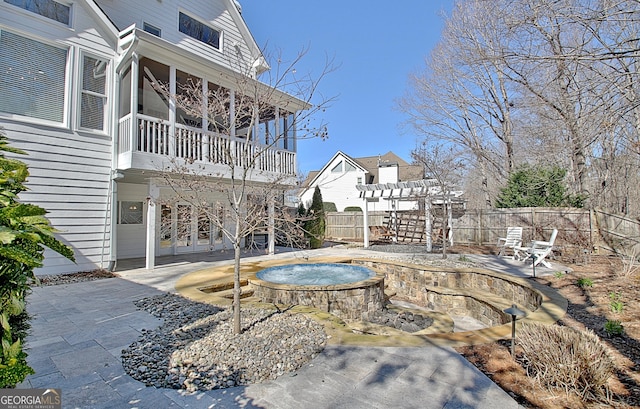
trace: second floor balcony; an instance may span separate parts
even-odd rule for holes
[[[136,169],[155,171],[170,171],[175,169],[175,165],[182,164],[206,174],[225,177],[230,175],[231,170],[235,168],[236,176],[241,169],[250,169],[252,181],[265,181],[279,179],[294,179],[296,174],[296,154],[290,150],[274,148],[240,138],[233,138],[196,128],[141,114],[134,115],[130,113],[119,119],[117,168],[121,170]]]
[[[295,112],[302,107],[291,108],[291,98],[281,93],[263,92],[247,96],[249,91],[269,89],[262,85],[242,90],[237,83],[234,89],[191,74],[173,65],[168,65],[147,57],[137,56],[120,73],[119,112],[117,135],[117,169],[165,172],[180,171],[219,178],[242,177],[246,174],[248,182],[274,182],[294,185],[296,173],[296,150]]]

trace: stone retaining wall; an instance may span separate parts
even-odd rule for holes
[[[385,301],[384,288],[384,274],[378,273],[375,277],[355,283],[320,286],[300,286],[288,284],[278,284],[258,279],[254,275],[249,281],[254,291],[254,295],[264,302],[285,305],[301,305],[310,306],[335,315],[343,319],[356,320],[368,320],[371,313],[383,310]]]
[[[426,307],[453,315],[462,316],[470,316],[486,325],[488,328],[510,322],[510,317],[503,313],[501,308],[497,306],[470,295],[460,295],[441,293],[433,291],[427,290],[426,295],[429,301]]]
[[[542,302],[542,294],[530,286],[525,280],[496,273],[488,270],[435,268],[382,260],[354,259],[352,263],[362,265],[384,273],[386,286],[396,292],[396,297],[418,305],[456,315],[469,315],[489,326],[500,325],[510,321],[511,317],[504,313],[503,309],[514,303],[531,312],[537,310]],[[457,293],[451,289],[461,289]]]

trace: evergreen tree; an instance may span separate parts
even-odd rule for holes
[[[324,242],[325,226],[325,217],[322,197],[320,189],[316,185],[314,192],[311,205],[308,210],[307,215],[309,218],[304,227],[312,249],[320,248]]]
[[[536,207],[583,207],[585,199],[582,195],[572,195],[568,194],[564,179],[566,175],[566,170],[557,166],[546,167],[544,166],[524,166],[512,173],[506,185],[501,191],[495,202],[497,208]]]

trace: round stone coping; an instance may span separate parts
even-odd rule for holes
[[[375,335],[354,333],[351,327],[341,319],[331,314],[306,306],[293,306],[290,311],[308,314],[319,322],[324,324],[331,344],[370,346],[424,346],[433,345],[450,347],[490,343],[499,340],[511,338],[511,322],[502,325],[476,330],[460,332],[428,334]],[[545,324],[554,324],[566,314],[568,303],[558,292],[549,287],[530,280],[482,268],[458,268],[434,267],[378,258],[332,257],[308,258],[304,263],[350,263],[355,260],[363,260],[439,272],[452,272],[484,274],[508,281],[537,291],[542,296],[542,302],[538,308],[516,322],[516,328],[527,322],[537,322]],[[233,282],[234,264],[203,269],[186,274],[179,279],[175,286],[177,292],[183,296],[192,300],[217,305],[231,305],[232,300],[214,293],[208,293],[202,290],[214,285]],[[282,260],[252,261],[241,262],[241,280],[246,280],[262,269],[278,265],[291,264],[300,264],[300,259],[286,259]],[[255,304],[264,308],[275,308],[275,306],[262,303],[254,297],[248,297],[241,300],[242,305]]]

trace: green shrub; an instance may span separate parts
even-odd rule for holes
[[[35,374],[35,371],[29,366],[27,364],[26,360],[27,354],[23,351],[19,340],[12,345],[3,344],[3,353],[9,355],[11,350],[13,349],[15,355],[10,358],[4,356],[0,365],[0,388],[12,388],[23,381],[29,374]]]
[[[323,210],[326,212],[337,212],[337,208],[334,202],[324,202],[323,205]]]
[[[554,325],[545,325],[538,323],[524,323],[518,333],[519,343],[523,350],[522,358],[523,364],[529,375],[542,385],[550,389],[559,388],[566,392],[575,394],[583,400],[604,401],[610,396],[607,385],[608,379],[614,374],[615,366],[604,345],[600,340],[591,330],[583,331],[578,331],[571,328]]]
[[[576,195],[568,193],[568,187],[565,182],[566,170],[555,165],[551,166],[537,165],[526,165],[512,171],[506,185],[501,190],[495,201],[496,207],[501,208],[528,207],[575,207],[582,208],[586,199],[585,195]]]
[[[589,278],[579,278],[577,281],[577,285],[582,288],[591,287],[593,286],[593,281]]]
[[[564,275],[564,273],[560,271],[558,271],[554,273],[554,277],[558,278],[562,278]]]
[[[10,388],[23,381],[25,377],[34,371],[26,364],[26,353],[23,352],[21,339],[25,338],[28,318],[24,313],[25,299],[30,290],[30,286],[37,280],[32,270],[43,265],[45,246],[72,260],[74,251],[53,237],[54,230],[45,216],[47,212],[38,206],[20,202],[17,195],[26,190],[25,183],[29,174],[26,164],[16,159],[5,158],[4,153],[25,154],[20,150],[9,147],[6,136],[0,131],[0,388]]]
[[[609,295],[610,301],[610,306],[612,311],[616,313],[620,313],[622,312],[624,308],[624,304],[621,299],[621,295],[618,293],[611,292]]]
[[[609,337],[616,336],[622,336],[624,333],[624,328],[620,320],[607,320],[607,321],[604,326],[605,331]]]
[[[356,206],[347,206],[349,207],[345,207],[344,212],[362,212],[362,209],[360,207]]]

